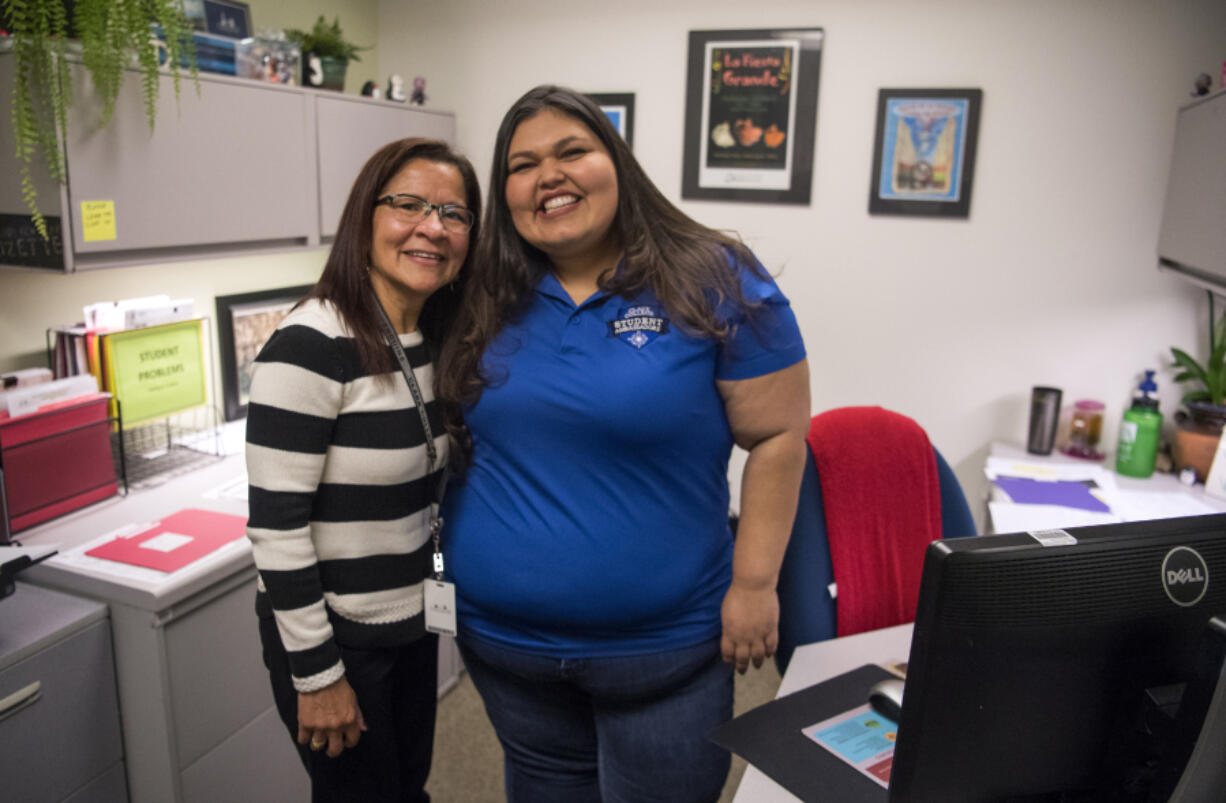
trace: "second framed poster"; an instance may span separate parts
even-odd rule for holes
[[[614,127],[630,147],[633,148],[635,96],[633,93],[587,93],[589,97],[597,104],[609,119]]]
[[[820,62],[824,33],[820,28],[690,31],[689,44],[682,198],[696,199],[808,204],[811,196]]]
[[[879,92],[869,207],[869,213],[968,218],[973,181],[982,89],[883,89]]]
[[[311,289],[313,285],[302,285],[217,297],[215,301],[217,313],[225,418],[228,422],[246,416],[251,382],[251,372],[255,358],[264,344],[287,314]]]

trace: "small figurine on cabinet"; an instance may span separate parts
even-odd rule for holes
[[[417,105],[424,105],[427,98],[424,90],[426,81],[424,77],[419,76],[414,78],[414,87],[409,102]]]
[[[393,74],[389,76],[389,81],[387,93],[387,99],[403,103],[406,99],[403,78],[397,74]]]
[[[320,87],[323,83],[323,70],[322,61],[320,57],[314,53],[307,53],[307,59],[308,69],[306,73],[304,82],[306,86],[313,87]]]
[[[1212,88],[1212,77],[1206,73],[1200,73],[1197,77],[1194,83],[1194,91],[1190,94],[1194,97],[1208,95]]]
[[[383,93],[381,88],[378,87],[373,80],[368,80],[363,84],[361,91],[361,96],[369,97],[377,100],[382,98]]]

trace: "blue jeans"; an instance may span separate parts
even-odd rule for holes
[[[718,640],[679,650],[636,656],[576,659],[557,659],[522,653],[461,637],[459,645],[468,671],[504,749],[507,803],[679,803],[717,800],[730,767],[730,754],[707,739],[708,734],[733,715],[733,668],[721,660]]]

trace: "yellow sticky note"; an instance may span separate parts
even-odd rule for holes
[[[84,242],[111,241],[117,239],[117,234],[114,205],[114,201],[82,201],[80,205],[83,236]]]

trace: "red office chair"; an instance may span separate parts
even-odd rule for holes
[[[782,673],[797,645],[914,621],[924,551],[932,540],[977,534],[964,494],[948,464],[930,444],[926,434],[912,419],[879,407],[846,407],[814,416],[808,438],[809,448],[796,519],[779,577],[780,623],[776,663]],[[829,592],[830,583],[837,581],[837,601]]]

